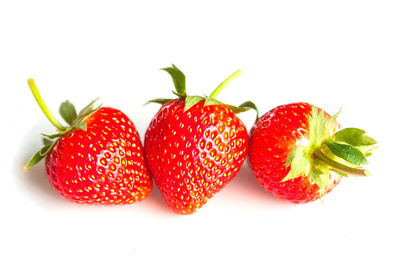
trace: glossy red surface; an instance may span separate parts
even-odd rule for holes
[[[249,159],[252,170],[259,184],[265,189],[280,198],[288,200],[295,203],[304,203],[321,198],[318,185],[307,176],[301,176],[297,178],[283,182],[280,181],[288,174],[290,167],[285,166],[287,158],[291,151],[295,148],[297,144],[303,144],[308,142],[309,134],[309,128],[307,116],[311,114],[311,105],[303,102],[279,106],[261,116],[252,129],[249,142]],[[335,175],[331,175],[325,194],[332,190],[339,182],[342,177]]]
[[[60,139],[46,159],[46,171],[50,183],[66,198],[79,203],[102,204],[127,204],[142,200],[151,192],[152,184],[145,164],[142,145],[135,127],[129,118],[117,109],[103,107],[87,119],[87,131],[81,130],[76,130],[66,134]]]
[[[195,105],[187,111],[183,112],[184,100],[177,99],[164,104],[151,122],[146,132],[145,141],[146,160],[150,170],[164,198],[170,207],[177,213],[191,214],[201,207],[216,193],[232,180],[239,171],[246,157],[248,142],[248,136],[245,126],[237,116],[225,105],[217,105],[203,106],[203,101]]]

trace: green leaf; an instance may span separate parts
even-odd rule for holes
[[[185,104],[184,111],[187,111],[188,110],[196,104],[205,99],[203,98],[205,97],[197,96],[187,96],[185,99]]]
[[[342,177],[347,177],[350,176],[346,173],[337,169],[333,168],[330,169],[330,170],[338,174],[339,175],[344,176]]]
[[[328,145],[324,144],[325,149],[315,149],[312,156],[313,156],[313,164],[318,163],[316,164],[329,166],[329,168],[338,170],[344,172],[349,175],[354,176],[367,176],[369,172],[367,170],[353,164],[344,160],[333,154],[327,146]]]
[[[326,142],[326,145],[330,150],[333,154],[356,166],[360,166],[362,164],[367,164],[368,162],[366,158],[361,151],[360,151],[356,148],[349,145],[342,144],[333,142]]]
[[[42,160],[45,156],[41,155],[42,154],[38,151],[30,160],[26,166],[25,164],[25,168],[27,169],[33,166],[34,165],[35,165]]]
[[[286,160],[285,166],[288,167],[291,165],[295,157],[299,157],[303,156],[303,151],[305,147],[303,146],[298,146],[294,148],[289,155]]]
[[[249,110],[249,108],[245,107],[236,106],[227,104],[227,105],[231,110],[233,113],[238,114],[238,113],[245,112]]]
[[[325,193],[327,185],[328,185],[330,175],[329,173],[329,169],[327,165],[316,164],[314,165],[313,165],[311,170],[310,171],[309,175],[312,180],[318,185],[319,189],[319,193],[322,195]]]
[[[148,102],[145,103],[145,105],[151,103],[157,103],[163,105],[168,102],[174,99],[158,98],[157,99],[153,99],[148,101]]]
[[[163,68],[160,70],[163,70],[169,73],[173,80],[177,95],[181,97],[185,97],[186,95],[186,91],[185,76],[176,66],[172,64],[172,67]]]
[[[215,105],[223,105],[225,104],[221,102],[214,98],[208,97],[206,97],[205,100],[204,106]]]
[[[96,112],[100,109],[102,105],[101,104],[95,108],[94,105],[94,103],[99,99],[97,98],[91,102],[81,110],[76,118],[71,125],[73,129],[74,128],[79,128],[85,130],[87,129],[87,125],[84,122],[87,118]]]
[[[94,108],[94,103],[100,98],[97,98],[92,101],[86,106],[82,109],[80,111],[78,115],[77,119],[85,117],[83,118],[85,118],[90,115],[94,113],[96,111],[102,106],[101,104],[96,108]]]
[[[319,147],[325,139],[326,138],[325,134],[326,130],[327,119],[325,118],[324,113],[322,110],[318,110],[315,106],[312,106],[312,111],[311,116],[308,116],[309,127],[310,131],[310,146],[315,147]]]
[[[34,165],[41,161],[42,159],[46,157],[51,150],[54,145],[57,142],[53,142],[53,143],[48,144],[44,146],[33,156],[25,167],[26,169],[29,168]]]
[[[339,142],[343,142],[353,146],[369,146],[377,144],[377,141],[365,135],[365,131],[357,128],[346,128],[342,130],[335,133],[332,138],[335,141]]]
[[[42,141],[45,146],[48,145],[50,145],[54,142],[46,138],[42,138]]]
[[[74,105],[67,100],[60,105],[59,112],[63,119],[64,119],[70,126],[75,119],[76,119],[77,115]]]
[[[369,146],[355,146],[359,151],[363,153],[365,157],[367,157],[373,154],[370,152],[378,147],[375,145],[371,145]]]
[[[61,137],[63,135],[60,133],[54,134],[48,135],[50,134],[39,133],[43,136],[44,136],[49,139],[53,139]]]
[[[252,109],[256,111],[256,120],[258,120],[259,116],[259,112],[257,106],[251,101],[247,101],[245,102],[238,106],[242,108],[247,108]]]
[[[322,188],[323,184],[322,178],[321,178],[323,174],[323,172],[322,172],[318,169],[312,169],[309,174],[310,178],[317,184],[319,188]]]
[[[79,123],[79,124],[74,126],[74,128],[78,128],[83,130],[86,131],[87,129],[87,124],[84,122],[83,122]]]
[[[340,113],[341,113],[342,109],[341,108],[338,112],[327,121],[326,130],[326,132],[325,133],[327,137],[331,135],[331,132],[334,124],[336,120]]]
[[[311,167],[310,160],[309,148],[307,147],[301,146],[297,146],[297,147],[293,149],[291,153],[289,155],[286,162],[286,166],[291,168],[289,172],[282,181],[282,182],[293,179],[302,175],[308,175]]]

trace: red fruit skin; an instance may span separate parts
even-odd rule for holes
[[[98,204],[129,204],[143,199],[151,193],[152,183],[144,160],[143,149],[137,132],[134,125],[127,116],[117,109],[107,107],[103,107],[86,119],[87,131],[79,129],[68,133],[61,137],[47,157],[45,165],[48,179],[54,188],[64,197],[77,203]]]
[[[318,185],[307,176],[301,176],[291,180],[281,182],[290,170],[290,166],[286,168],[285,164],[288,156],[295,147],[297,142],[307,142],[309,137],[309,126],[307,116],[310,116],[312,108],[310,104],[302,102],[279,106],[268,112],[258,119],[251,131],[249,143],[249,160],[251,168],[259,184],[266,190],[270,192],[277,197],[288,200],[294,203],[304,203],[321,198]],[[342,177],[335,174],[331,174],[330,179],[325,194],[331,191],[340,181]],[[328,119],[330,114],[325,113]]]
[[[175,99],[162,106],[149,125],[145,137],[145,156],[150,171],[165,200],[172,210],[181,214],[191,214],[201,207],[216,193],[232,180],[239,171],[246,157],[248,145],[248,136],[245,126],[237,116],[225,105],[217,105],[203,106],[204,101],[199,102],[187,111],[183,112],[185,103],[184,99]]]

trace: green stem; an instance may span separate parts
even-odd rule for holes
[[[361,177],[369,176],[370,174],[368,170],[364,169],[352,168],[337,162],[330,158],[320,151],[321,150],[316,149],[313,154],[314,157],[319,160],[327,164],[327,165],[345,173],[354,176],[363,176]]]
[[[239,69],[233,73],[227,78],[213,91],[209,97],[209,98],[213,98],[215,99],[218,95],[230,82],[242,74],[241,70]]]
[[[40,95],[36,85],[33,79],[31,78],[28,79],[28,84],[31,90],[33,95],[35,98],[39,106],[50,122],[60,131],[65,131],[66,129],[52,114],[45,104],[41,96]]]

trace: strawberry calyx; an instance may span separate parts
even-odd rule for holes
[[[180,98],[185,99],[185,104],[184,111],[188,110],[196,104],[204,100],[204,106],[213,105],[223,105],[225,104],[216,99],[219,94],[230,82],[236,78],[241,75],[241,69],[238,70],[233,73],[227,78],[208,96],[187,95],[186,90],[186,79],[184,74],[173,63],[171,67],[164,68],[160,69],[169,73],[172,78],[175,88],[176,89],[171,92]],[[226,104],[235,114],[247,111],[251,109],[255,110],[257,114],[257,120],[259,115],[258,109],[254,103],[250,101],[247,101],[238,106],[230,105]],[[148,101],[148,102],[164,104],[174,99],[166,98],[159,98]]]
[[[308,116],[309,128],[309,142],[307,146],[299,145],[294,148],[289,155],[286,162],[286,166],[290,167],[290,171],[281,182],[287,181],[302,176],[307,176],[318,185],[321,195],[324,194],[329,183],[330,172],[332,171],[344,177],[353,176],[367,176],[371,174],[362,166],[368,163],[367,157],[371,155],[371,151],[376,148],[377,141],[365,135],[365,131],[357,128],[346,128],[334,133],[334,125],[339,112],[331,118],[327,119],[323,111],[312,106],[312,113]]]
[[[57,133],[53,134],[47,134],[41,133],[44,146],[32,157],[25,167],[28,168],[36,164],[48,155],[54,146],[60,138],[69,132],[80,129],[86,131],[87,127],[85,120],[94,113],[101,108],[101,105],[94,107],[94,103],[98,100],[98,98],[94,100],[85,107],[78,113],[76,111],[74,105],[67,100],[60,105],[59,112],[62,118],[67,122],[68,126],[62,125],[54,116],[47,107],[41,96],[33,79],[28,79],[28,84],[35,99],[43,112],[56,129]]]

